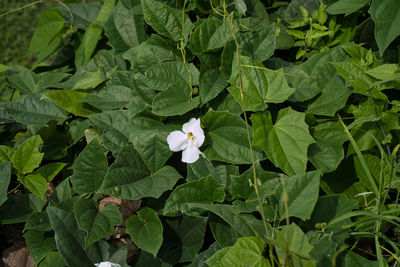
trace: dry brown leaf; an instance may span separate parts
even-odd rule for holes
[[[23,242],[16,242],[13,246],[3,251],[2,255],[2,259],[5,267],[34,267],[35,265],[33,259],[29,253],[28,249],[24,244]]]

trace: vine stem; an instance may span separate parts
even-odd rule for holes
[[[191,91],[190,96],[190,100],[192,100],[193,96],[192,78],[191,72],[187,64],[186,60],[185,41],[185,31],[184,27],[185,19],[185,8],[188,1],[191,1],[189,0],[185,0],[183,6],[182,10],[181,35],[180,44],[178,45],[178,49],[180,50],[185,68],[188,75],[188,80]]]
[[[47,0],[39,0],[34,2],[33,2],[18,8],[10,10],[2,14],[0,14],[0,18],[9,14],[15,12],[22,10],[30,6],[31,6],[42,3],[43,2]]]
[[[238,66],[239,76],[239,86],[242,110],[243,111],[246,127],[247,137],[249,145],[250,150],[250,154],[252,165],[253,179],[253,184],[259,204],[259,208],[265,230],[267,236],[269,237],[269,232],[263,208],[263,202],[259,192],[257,175],[255,166],[255,162],[252,144],[251,140],[250,131],[248,120],[246,112],[244,108],[244,102],[243,83],[241,67],[240,55],[239,50],[239,44],[237,38],[235,29],[231,14],[229,14],[227,10],[227,6],[224,0],[221,1],[221,2],[224,13],[224,17],[227,19],[232,35],[236,48],[236,58]]]

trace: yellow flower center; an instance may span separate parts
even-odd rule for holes
[[[196,140],[196,137],[191,133],[193,132],[188,132],[188,134],[187,135],[189,140],[194,141]]]

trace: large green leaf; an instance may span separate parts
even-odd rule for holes
[[[93,266],[94,262],[90,258],[87,251],[84,250],[84,237],[85,235],[83,231],[79,230],[73,214],[68,211],[53,207],[48,207],[47,210],[50,220],[53,229],[55,233],[55,238],[56,244],[58,249],[68,266],[72,267],[89,266]]]
[[[184,18],[182,18],[182,11],[173,8],[161,2],[154,0],[141,0],[144,18],[147,24],[148,24],[159,34],[170,38],[175,41],[179,41],[181,38],[186,39],[191,30],[193,26],[188,16],[184,13]],[[182,26],[182,21],[185,23]]]
[[[156,198],[160,197],[162,193],[172,188],[181,176],[175,169],[169,166],[165,166],[154,173],[150,172],[138,153],[132,146],[125,146],[119,153],[114,163],[110,167],[104,180],[102,187],[102,192],[110,195],[114,195],[120,198],[131,199],[136,200],[145,197],[152,197]]]
[[[57,249],[54,237],[50,235],[47,236],[45,232],[43,232],[35,230],[29,230],[25,232],[24,237],[25,240],[29,250],[29,252],[36,264],[40,262],[43,258],[47,256],[48,253],[52,251]]]
[[[328,123],[319,124],[312,128],[313,137],[316,139],[316,143],[310,145],[308,155],[310,160],[316,167],[320,169],[324,172],[330,172],[335,170],[344,157],[343,143],[349,139],[344,131],[344,130],[342,125],[338,122],[326,122]]]
[[[130,134],[129,117],[129,112],[126,110],[115,110],[94,114],[89,116],[90,121],[94,123],[101,132],[101,142],[103,145],[114,153],[117,153],[122,147],[126,146],[129,142],[128,138]]]
[[[284,263],[286,255],[287,255],[286,251],[289,251],[289,256],[288,261],[293,263],[293,266],[315,266],[316,262],[310,258],[310,253],[313,248],[313,246],[309,243],[308,238],[303,232],[296,224],[293,223],[288,226],[282,227],[282,230],[276,231],[276,235],[274,244],[278,257],[280,264]]]
[[[289,96],[295,92],[294,88],[289,87],[282,69],[276,70],[267,70],[260,62],[254,61],[248,57],[241,56],[240,59],[242,65],[241,68],[242,78],[240,78],[239,70],[236,58],[234,58],[232,65],[232,72],[229,80],[232,86],[228,88],[229,92],[233,95],[238,103],[242,105],[242,95],[240,91],[240,84],[243,83],[243,109],[253,111],[264,110],[266,107],[266,103],[279,103],[283,102],[289,98]]]
[[[260,237],[241,237],[233,246],[218,251],[210,258],[206,262],[208,266],[213,267],[236,266],[261,267],[269,267],[270,265],[269,261],[263,256],[263,252],[265,247],[264,243]]]
[[[136,116],[131,119],[130,123],[131,127],[131,133],[129,139],[132,143],[141,156],[146,165],[150,170],[154,172],[163,167],[168,159],[172,154],[172,152],[169,148],[166,140],[168,135],[172,130],[170,127],[166,126],[161,122],[154,118],[142,116]]]
[[[305,122],[305,114],[292,110],[290,107],[279,111],[275,124],[273,124],[270,112],[260,112],[252,115],[251,120],[253,124],[254,137],[253,144],[263,149],[271,161],[278,167],[290,175],[304,173],[306,169],[307,159],[307,148],[314,140],[309,133],[308,126]]]
[[[195,29],[191,35],[190,40],[190,48],[192,52],[198,53],[202,53],[215,50],[224,47],[227,42],[232,38],[232,34],[229,27],[228,21],[226,20],[217,19],[216,17],[210,16],[210,17],[202,21]]]
[[[161,116],[168,116],[181,115],[199,106],[200,102],[200,98],[196,97],[192,98],[192,93],[191,88],[184,82],[180,81],[171,85],[169,88],[155,96],[153,100],[152,107],[152,113]]]
[[[166,201],[163,211],[163,215],[176,215],[176,213],[180,211],[190,216],[198,215],[198,212],[190,210],[189,203],[202,203],[209,204],[217,202],[222,202],[225,198],[225,187],[217,182],[215,178],[211,176],[208,176],[201,179],[194,181],[186,183],[177,187]]]
[[[131,216],[126,222],[126,231],[131,237],[134,243],[141,249],[148,252],[152,253],[155,258],[157,253],[161,246],[163,241],[163,228],[162,224],[155,211],[150,208],[145,207],[139,210],[136,215]]]
[[[46,203],[45,201],[34,194],[11,194],[8,198],[0,207],[0,224],[12,224],[17,223],[24,222],[29,215],[34,212],[40,211]]]
[[[89,193],[94,193],[99,190],[105,176],[108,168],[108,164],[107,159],[97,138],[96,138],[91,141],[79,155],[75,161],[73,167],[73,174],[70,179],[75,191],[80,194]]]
[[[100,24],[107,21],[111,14],[115,4],[115,0],[105,0],[103,5],[98,14],[96,19],[86,30],[84,34],[81,42],[75,53],[75,66],[78,67],[85,65],[88,63],[96,47],[99,40],[102,38],[103,28]]]
[[[87,95],[78,101],[85,102],[99,109],[105,110],[109,110],[121,108],[128,104],[129,102],[134,100],[131,89],[127,87],[123,86],[116,86],[110,85],[103,88],[98,91],[95,91]]]
[[[158,254],[159,257],[164,261],[172,265],[182,262],[191,262],[202,247],[207,223],[207,218],[203,217],[196,217],[180,216],[182,217],[167,218],[164,227],[164,242]]]
[[[352,266],[355,267],[377,267],[381,264],[377,261],[373,261],[366,258],[350,250],[347,250],[346,253],[342,253],[338,258],[337,263],[338,261],[338,267]]]
[[[132,47],[136,46],[145,40],[146,36],[143,15],[140,4],[140,1],[136,0],[134,1],[119,1],[116,5],[110,18],[105,25],[105,33],[109,40],[109,42],[113,49],[116,53],[123,52],[127,50]]]
[[[39,59],[43,59],[55,50],[57,46],[61,44],[62,38],[61,32],[64,26],[65,22],[63,18],[60,10],[55,8],[46,10],[40,17],[39,21],[29,47],[30,53],[39,52]]]
[[[250,57],[255,60],[262,62],[266,60],[272,56],[274,52],[276,44],[276,28],[275,24],[271,24],[259,31],[247,32],[241,35],[240,45],[239,49],[241,55]]]
[[[238,175],[239,173],[238,167],[234,165],[222,165],[214,162],[214,164],[203,157],[200,157],[196,162],[191,164],[187,164],[187,175],[186,179],[188,182],[200,179],[209,175],[211,175],[221,184],[227,185],[230,176],[234,175]]]
[[[214,242],[213,244],[209,246],[207,250],[200,252],[202,253],[197,254],[192,263],[187,266],[188,267],[207,267],[209,266],[205,263],[208,258],[209,258],[220,249],[220,246],[217,244],[219,243]]]
[[[93,199],[83,199],[85,198],[79,200],[74,203],[74,214],[80,229],[88,233],[85,239],[85,248],[92,244],[115,233],[115,229],[114,226],[122,223],[122,215],[119,210],[119,207],[111,205],[111,204],[104,206],[102,210],[98,212],[97,202]]]
[[[199,95],[200,93],[201,103],[203,104],[207,103],[209,101],[214,98],[228,85],[226,77],[222,74],[220,70],[216,69],[210,69],[204,72],[201,72],[200,76]]]
[[[210,110],[202,119],[202,123],[208,131],[208,135],[210,139],[209,146],[204,152],[208,160],[216,160],[236,164],[245,164],[251,163],[251,154],[247,136],[247,131],[245,123],[240,117],[239,115],[234,115],[225,111],[216,111]],[[254,148],[253,152],[255,160],[259,160],[263,158],[263,153]],[[252,132],[249,126],[250,135],[252,137]]]
[[[379,48],[380,54],[383,55],[383,53],[389,45],[396,37],[400,35],[400,15],[400,2],[396,0],[373,0],[368,12],[369,12],[375,24],[375,30],[374,32],[376,41]]]
[[[34,126],[37,130],[44,126],[48,121],[54,120],[58,122],[62,122],[67,119],[67,113],[63,110],[55,105],[50,101],[46,99],[40,100],[40,94],[28,94],[30,95],[25,95],[14,101],[1,103],[1,105],[6,111],[14,119],[18,122],[29,126],[30,125]]]
[[[188,204],[189,208],[197,208],[209,211],[213,213],[218,216],[231,226],[240,236],[253,236],[255,233],[250,225],[244,218],[240,216],[238,212],[234,209],[232,205],[224,204],[211,204],[193,203]]]
[[[52,251],[51,253],[50,251],[40,263],[38,266],[39,267],[45,267],[62,266],[66,266],[66,264],[60,253],[57,251]]]
[[[370,0],[340,0],[336,2],[335,2],[326,8],[326,12],[333,15],[342,14],[348,15],[355,12],[366,5],[369,1]]]
[[[158,35],[152,34],[149,39],[139,45],[132,48],[123,54],[123,58],[129,61],[131,65],[131,69],[136,72],[145,73],[149,69],[156,65],[168,60],[173,60],[176,56],[174,52],[174,47],[169,46],[168,42]]]
[[[185,64],[181,61],[168,61],[170,62],[165,62],[152,67],[146,71],[146,75],[145,82],[151,87],[156,90],[163,91],[171,87],[172,84],[178,83],[184,84],[188,87],[190,87],[188,73],[186,69]],[[195,73],[191,73],[192,77],[191,78],[193,83]]]
[[[319,191],[320,171],[313,171],[304,174],[283,178],[285,183],[285,190],[287,197],[287,208],[288,215],[300,218],[305,221],[310,218],[315,205],[317,202],[319,195]],[[286,218],[286,210],[284,200],[284,195],[283,186],[281,183],[276,186],[275,191],[270,198],[270,202],[274,207],[277,206],[278,210],[278,216],[282,219]]]
[[[10,182],[11,174],[11,162],[7,161],[9,162],[0,162],[0,207],[7,199],[7,195],[8,187]]]
[[[18,148],[14,153],[11,159],[12,163],[13,163],[13,167],[23,174],[29,173],[33,171],[34,169],[38,167],[43,158],[44,154],[39,151],[39,146],[43,144],[43,141],[39,135],[36,135],[31,137],[21,144]]]
[[[48,185],[47,186],[47,181],[43,176],[38,173],[31,173],[33,174],[28,174],[24,176],[22,175],[18,175],[18,181],[22,183],[28,190],[40,197],[42,197],[45,195]]]
[[[333,77],[327,85],[322,90],[322,94],[312,103],[308,106],[308,110],[314,114],[328,116],[334,116],[336,112],[344,107],[348,98],[352,92],[349,88],[347,88],[343,81],[337,76]]]
[[[79,100],[85,97],[89,93],[69,90],[54,90],[49,92],[42,96],[42,99],[46,98],[51,100],[53,103],[69,112],[73,113],[74,115],[86,117],[91,114],[95,113],[95,109],[88,107],[83,103],[79,102]]]
[[[40,212],[35,212],[29,215],[26,221],[25,225],[24,230],[32,230],[43,231],[43,232],[52,230],[48,215],[46,211],[42,211]]]

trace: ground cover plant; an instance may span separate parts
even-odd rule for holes
[[[30,67],[0,64],[0,118],[1,122],[0,169],[0,227],[1,249],[15,248],[15,237],[19,233],[36,266],[102,266],[210,266],[398,266],[400,262],[399,158],[400,69],[399,64],[400,2],[396,0],[296,0],[291,1],[231,0],[106,0],[101,2],[63,3],[42,13],[28,49],[38,60]],[[3,260],[9,260],[3,251]]]

